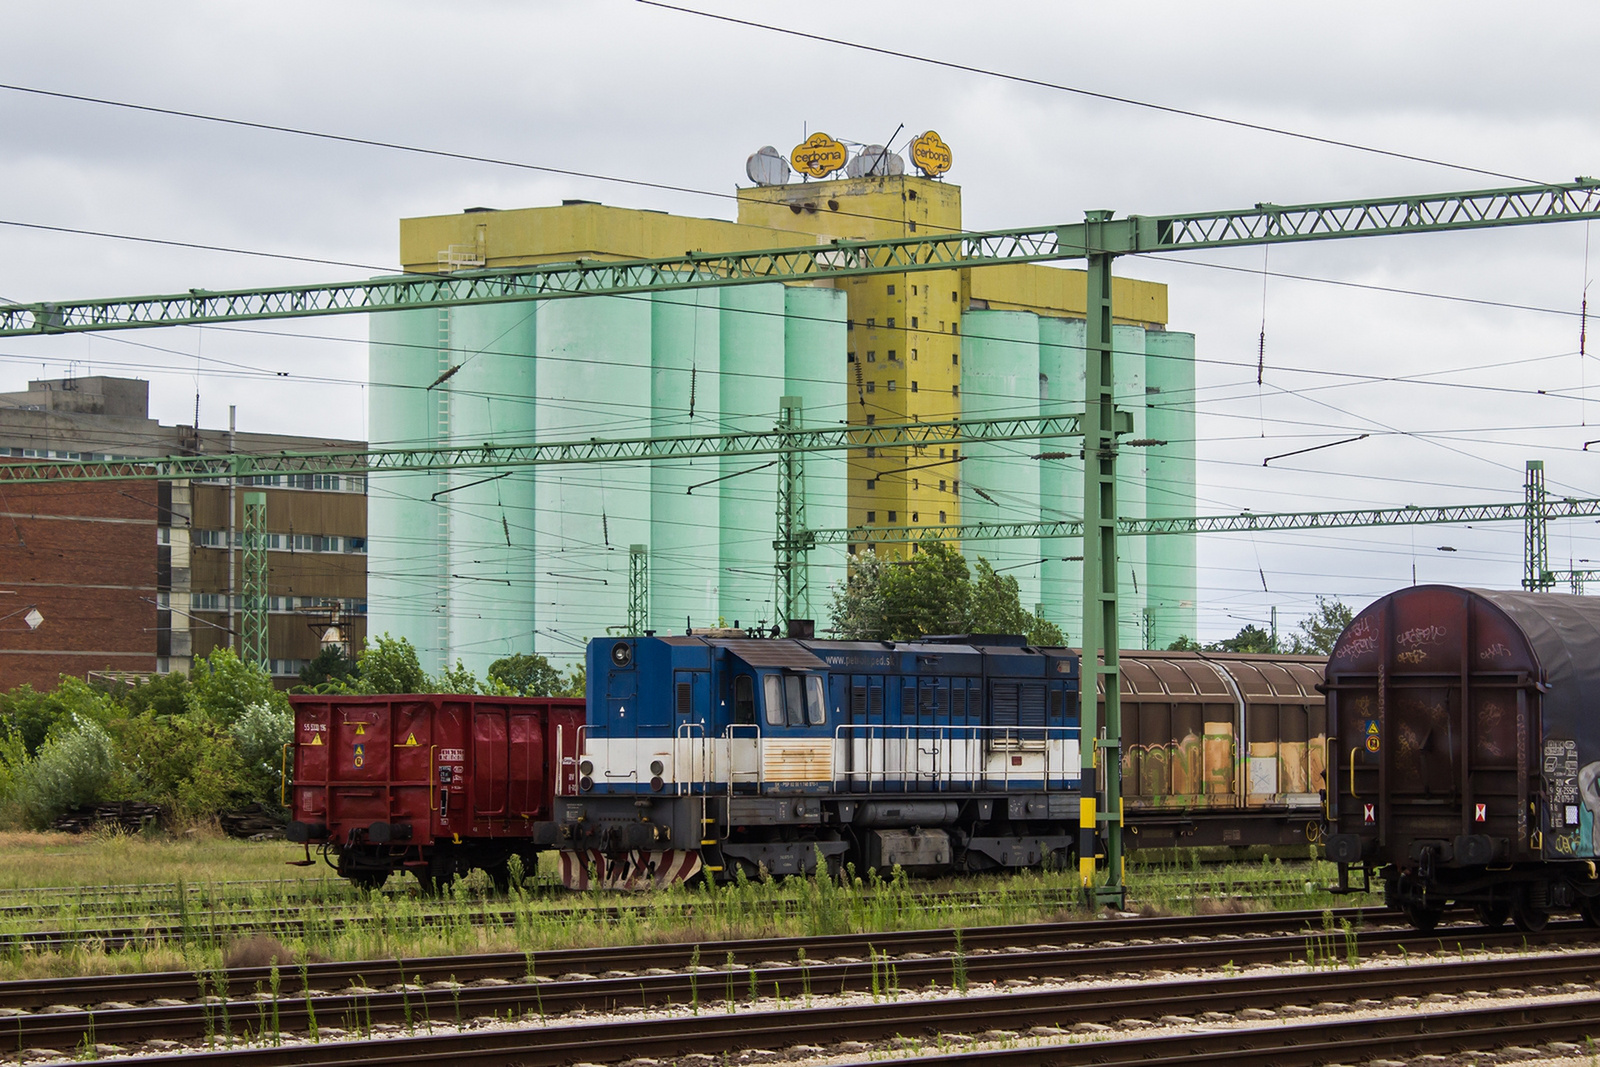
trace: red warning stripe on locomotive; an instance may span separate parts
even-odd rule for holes
[[[582,852],[560,851],[559,856],[561,880],[566,888],[576,890],[603,888],[638,891],[663,887],[688,880],[701,870],[701,858],[698,850],[633,851],[609,856],[596,850],[587,850]]]

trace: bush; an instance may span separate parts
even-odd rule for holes
[[[264,703],[250,706],[229,729],[233,746],[243,767],[243,790],[247,797],[257,801],[272,811],[281,811],[283,748],[292,740],[294,724],[292,711]]]
[[[249,799],[247,774],[229,732],[195,713],[162,717],[147,711],[119,722],[118,750],[125,771],[118,791],[122,798],[142,800],[165,807],[180,819],[189,820],[213,814],[242,799]]]
[[[71,808],[98,800],[117,772],[118,762],[111,738],[101,726],[91,721],[79,721],[72,730],[48,738],[33,759],[29,760],[16,772],[13,789],[14,799],[27,823],[38,828],[47,827],[53,819]]]

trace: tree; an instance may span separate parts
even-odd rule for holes
[[[883,576],[882,583],[886,611],[885,624],[890,639],[903,640],[934,634],[964,633],[967,627],[972,588],[966,561],[959,551],[945,542],[933,542],[906,560],[890,567]]]
[[[376,643],[365,648],[358,657],[358,677],[350,691],[365,694],[404,693],[423,693],[433,691],[433,683],[421,666],[416,650],[406,638],[393,639],[386,632]]]
[[[532,697],[554,697],[563,686],[562,676],[543,655],[519,653],[493,661],[488,670],[488,679],[492,682],[497,682],[516,695]]]
[[[188,705],[211,723],[226,728],[239,719],[250,706],[263,703],[286,707],[286,697],[276,689],[269,674],[256,663],[242,661],[230,648],[219,646],[203,659],[196,659],[189,680]]]
[[[875,552],[870,551],[855,557],[847,578],[833,587],[830,614],[833,633],[841,640],[875,640],[887,633],[883,578],[892,563]]]
[[[346,685],[353,684],[358,672],[357,662],[348,655],[342,645],[334,644],[325,647],[299,673],[302,685],[296,688],[311,691],[331,683]]]
[[[830,612],[833,634],[845,640],[908,640],[934,634],[1021,634],[1034,645],[1064,646],[1066,636],[1053,624],[1023,609],[1015,577],[997,574],[987,560],[978,558],[973,576],[960,552],[945,542],[934,542],[904,561],[886,559],[870,552],[857,558],[848,579],[834,586]]]
[[[1207,649],[1211,651],[1239,653],[1274,653],[1280,650],[1273,635],[1253,624],[1247,624],[1235,636],[1208,645]]]
[[[1201,651],[1205,648],[1201,643],[1186,635],[1181,635],[1167,647],[1168,651]]]
[[[1302,620],[1298,626],[1298,632],[1291,638],[1291,650],[1296,653],[1330,655],[1337,640],[1353,620],[1354,612],[1336,598],[1330,600],[1318,594],[1316,611]]]

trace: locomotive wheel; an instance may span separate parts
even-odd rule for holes
[[[1510,917],[1511,907],[1509,903],[1504,901],[1496,901],[1487,903],[1480,903],[1473,906],[1474,913],[1481,925],[1490,929],[1496,929],[1502,927]]]
[[[1442,919],[1444,909],[1440,907],[1433,907],[1417,904],[1405,904],[1402,909],[1409,923],[1421,933],[1431,933]]]
[[[1544,930],[1548,923],[1550,917],[1548,912],[1541,909],[1537,909],[1520,901],[1512,908],[1512,922],[1519,931],[1536,933]]]

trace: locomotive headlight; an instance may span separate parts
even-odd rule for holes
[[[582,776],[588,777],[592,777],[594,770],[594,766],[591,760],[585,759],[579,763],[579,771]]]
[[[661,792],[664,787],[664,781],[658,774],[650,779],[650,786],[653,792]]]
[[[660,776],[664,774],[664,765],[662,761],[658,760],[653,760],[650,765],[651,774],[655,776]]]
[[[579,784],[580,790],[586,792],[592,790],[594,782],[592,778],[585,776],[580,779]]]
[[[633,650],[630,644],[624,641],[619,641],[612,646],[610,657],[613,665],[619,668],[625,668],[631,664],[633,656]]]

